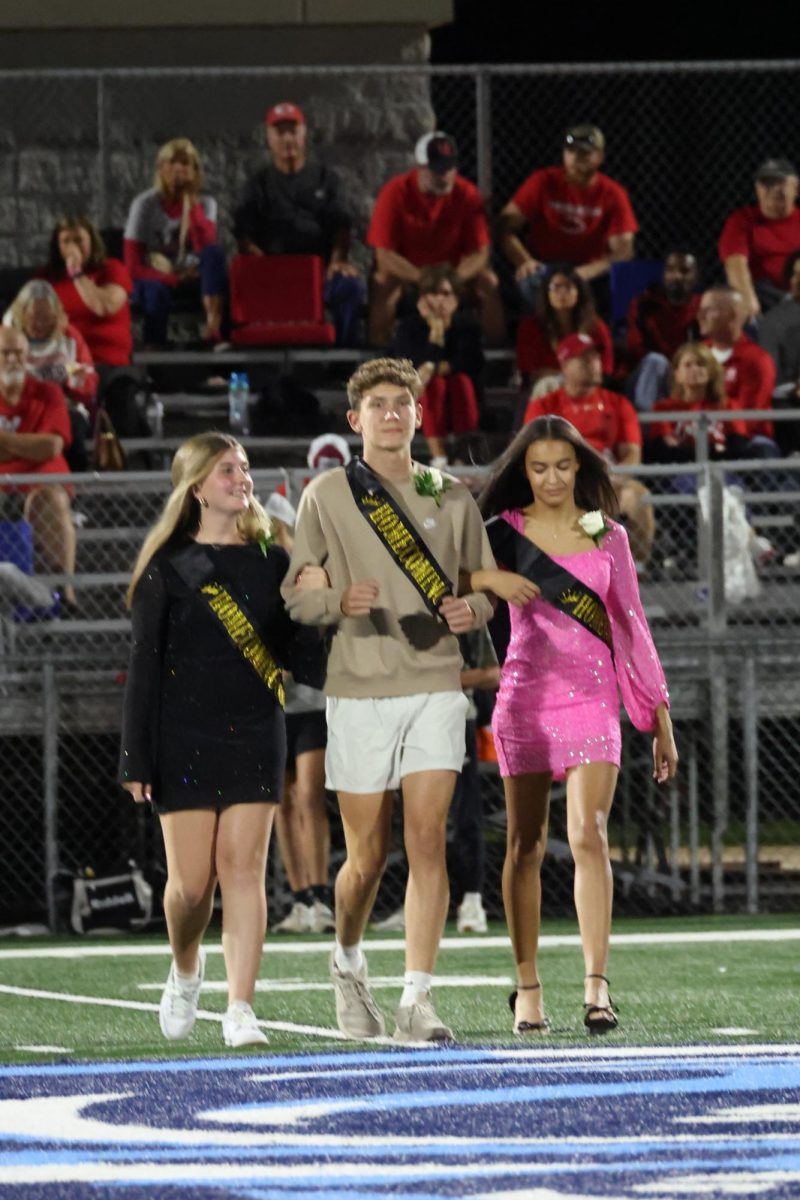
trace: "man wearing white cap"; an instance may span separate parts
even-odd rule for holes
[[[404,289],[417,284],[421,267],[446,262],[456,268],[460,281],[480,304],[484,330],[489,341],[500,342],[505,334],[504,314],[499,296],[497,277],[490,268],[490,235],[483,201],[476,186],[458,173],[458,155],[455,141],[445,132],[435,131],[420,138],[415,147],[415,168],[388,181],[377,197],[366,240],[375,250],[375,268],[371,283],[369,311],[369,338],[374,345],[385,345],[390,341],[396,309]]]

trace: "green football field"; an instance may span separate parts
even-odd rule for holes
[[[791,914],[764,918],[726,917],[615,922],[611,964],[612,993],[619,1007],[620,1029],[604,1041],[622,1045],[796,1041],[800,960],[800,917]],[[1,1059],[6,1063],[68,1061],[85,1059],[205,1056],[224,1052],[219,1020],[226,1003],[223,962],[218,931],[207,938],[209,954],[200,1017],[189,1041],[167,1044],[158,1030],[157,1007],[169,960],[165,937],[0,942]],[[341,1048],[327,972],[330,937],[268,937],[254,1008],[270,1037],[269,1053]],[[512,1042],[508,993],[512,984],[512,961],[504,926],[496,925],[485,936],[459,935],[447,927],[434,984],[437,1008],[463,1045]],[[574,923],[549,922],[544,929],[540,966],[552,1032],[540,1043],[563,1047],[587,1042],[581,1022],[581,956]],[[369,938],[366,945],[374,992],[388,1017],[397,1003],[402,971],[402,935]]]

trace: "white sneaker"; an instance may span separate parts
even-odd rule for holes
[[[294,903],[288,915],[274,927],[274,932],[281,933],[301,934],[314,931],[314,908],[299,901]]]
[[[411,1005],[398,1007],[395,1014],[396,1027],[393,1040],[400,1042],[427,1041],[454,1041],[453,1031],[443,1023],[434,1010],[429,993],[422,995]]]
[[[198,1003],[204,976],[205,960],[205,950],[201,947],[198,954],[198,974],[194,979],[186,981],[178,978],[173,959],[159,1006],[159,1018],[161,1030],[165,1038],[172,1041],[187,1038],[191,1032],[195,1022]]]
[[[313,906],[310,911],[311,915],[310,919],[311,923],[310,927],[312,932],[319,933],[331,932],[335,930],[335,919],[333,911],[329,906],[319,899],[315,899]]]
[[[331,977],[334,987],[338,1028],[349,1037],[358,1040],[366,1040],[385,1035],[385,1020],[369,989],[367,965],[365,957],[358,973],[340,971],[336,964],[335,949],[331,951],[329,963]]]
[[[480,893],[465,893],[457,912],[457,932],[463,932],[486,933],[488,927],[486,914],[482,904],[482,899]]]
[[[371,923],[373,929],[382,932],[405,932],[404,908],[400,907],[381,921]]]
[[[233,1048],[252,1044],[267,1044],[269,1039],[259,1026],[251,1005],[243,1001],[234,1001],[229,1006],[222,1020],[222,1029],[225,1045]]]

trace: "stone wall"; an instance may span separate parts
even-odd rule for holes
[[[395,75],[376,67],[330,73],[286,73],[184,70],[163,76],[107,73],[103,76],[58,74],[0,75],[0,266],[19,266],[43,262],[54,221],[64,211],[86,211],[103,226],[122,226],[133,195],[151,185],[155,155],[159,145],[173,136],[191,137],[204,157],[207,191],[218,199],[222,240],[232,249],[230,222],[234,204],[247,175],[265,160],[263,114],[275,101],[288,99],[300,104],[307,116],[312,150],[339,171],[354,214],[356,241],[364,236],[375,196],[388,177],[409,168],[415,139],[434,126],[429,77],[424,71]],[[356,257],[365,260],[367,253],[356,245]]]

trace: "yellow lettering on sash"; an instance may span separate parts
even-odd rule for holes
[[[572,589],[566,589],[558,598],[559,603],[570,609],[573,617],[605,642],[610,645],[611,641],[610,625],[606,611],[597,600],[585,593]]]
[[[218,584],[211,583],[203,586],[201,592],[209,597],[209,606],[219,620],[234,643],[259,676],[264,684],[272,690],[283,708],[285,701],[285,695],[281,671],[251,623],[228,592]]]
[[[434,567],[411,533],[391,506],[385,501],[373,506],[367,517],[375,526],[389,548],[426,597],[435,605],[449,592],[449,586]]]

